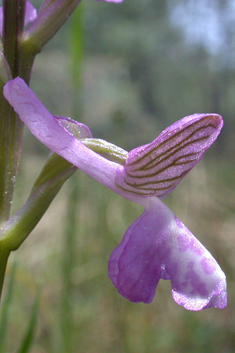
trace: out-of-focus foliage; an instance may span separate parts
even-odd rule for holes
[[[210,251],[220,264],[228,278],[228,306],[225,310],[209,309],[198,313],[189,312],[174,303],[168,281],[160,281],[154,301],[149,305],[130,303],[119,295],[108,278],[107,265],[110,253],[120,241],[124,232],[143,210],[116,195],[79,171],[63,188],[36,229],[18,251],[18,264],[8,316],[8,333],[5,342],[9,353],[14,352],[26,331],[38,281],[44,279],[36,337],[31,353],[121,353],[169,353],[233,353],[235,345],[235,306],[234,293],[235,289],[234,240],[235,218],[234,155],[235,73],[233,65],[221,65],[223,52],[214,53],[202,43],[189,43],[186,39],[183,28],[179,28],[171,18],[177,4],[186,5],[194,1],[140,0],[126,0],[120,5],[84,0],[83,4],[85,51],[82,74],[84,85],[83,92],[74,91],[71,78],[70,55],[70,40],[71,22],[67,23],[37,58],[32,78],[32,88],[51,112],[56,115],[70,116],[87,124],[91,129],[95,137],[103,138],[128,150],[151,141],[167,126],[186,115],[203,112],[215,112],[224,115],[225,126],[218,140],[195,169],[191,172],[166,201],[176,214]],[[48,152],[26,129],[22,158],[13,208],[25,201],[30,188],[39,172]],[[226,3],[230,2],[216,0],[212,3]],[[230,41],[226,41],[228,51]]]
[[[233,137],[235,130],[234,118],[235,104],[233,97],[235,89],[235,77],[234,52],[235,33],[226,23],[226,11],[231,12],[230,1],[215,0],[212,7],[219,11],[220,27],[224,29],[224,36],[218,38],[223,50],[211,53],[211,42],[206,49],[205,41],[187,42],[185,32],[179,23],[187,23],[192,18],[191,26],[197,28],[203,27],[203,16],[193,17],[189,10],[196,6],[197,0],[186,1],[146,0],[125,1],[120,5],[88,1],[83,1],[85,40],[86,51],[83,74],[84,84],[83,116],[77,116],[77,120],[85,120],[97,137],[109,138],[113,142],[123,144],[124,148],[130,149],[155,137],[155,130],[160,131],[175,120],[196,112],[214,112],[222,114],[226,123],[221,137],[218,143],[218,151],[234,156]],[[40,79],[34,74],[33,85],[44,101],[48,100],[49,107],[61,114],[61,107],[58,103],[58,97],[62,98],[62,105],[65,115],[69,113],[75,118],[74,111],[71,107],[71,99],[67,99],[71,93],[69,61],[71,42],[67,37],[70,24],[69,21],[46,47],[43,55],[38,56],[36,66]],[[174,15],[180,4],[184,9],[184,17],[175,19]],[[50,78],[54,93],[48,97],[45,89]],[[44,58],[48,59],[54,54],[58,58],[46,67]],[[210,11],[210,0],[200,0]],[[63,75],[64,85],[59,85],[59,79]],[[122,136],[117,132],[120,127]],[[208,18],[212,24],[214,19]],[[55,69],[51,73],[51,65]]]
[[[138,98],[139,107],[148,121],[155,121],[161,129],[173,121],[194,112],[217,112],[224,116],[226,123],[223,138],[219,142],[222,150],[231,149],[231,143],[235,130],[234,117],[235,105],[233,97],[235,86],[235,48],[233,44],[235,40],[235,11],[233,15],[233,27],[231,21],[231,1],[225,1],[217,0],[212,3],[207,0],[195,1],[171,1],[137,0],[134,5],[128,1],[121,6],[114,9],[107,6],[107,11],[103,11],[103,8],[96,6],[97,12],[89,8],[86,23],[88,52],[94,55],[106,53],[113,57],[113,72],[118,71],[114,63],[121,59],[122,71],[113,75],[124,83],[129,83],[118,112],[122,116],[135,114],[128,105],[131,96],[127,92],[134,90]],[[221,50],[214,53],[210,51],[212,43],[207,39],[208,49],[205,42],[195,41],[189,44],[185,39],[184,30],[176,25],[192,17],[188,10],[196,7],[200,9],[201,4],[202,11],[214,9],[214,17],[208,18],[207,28],[203,22],[207,20],[201,16],[193,17],[193,21],[186,27],[205,28],[205,30],[219,18],[220,22],[218,25],[222,33],[220,37],[214,40],[220,42]],[[184,17],[171,20],[179,5],[185,8]]]

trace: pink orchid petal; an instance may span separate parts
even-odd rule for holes
[[[118,169],[124,167],[102,157],[85,146],[65,128],[62,123],[61,117],[55,117],[49,112],[21,78],[17,77],[6,84],[3,91],[5,97],[19,115],[21,119],[28,127],[33,134],[44,144],[51,150],[55,152],[97,180],[116,192],[119,192],[115,185],[115,180]]]
[[[32,91],[20,77],[18,77],[8,82],[4,87],[3,92],[5,97],[12,106],[21,119],[28,127],[33,135],[34,135],[46,146],[51,150],[55,152],[106,186],[124,197],[145,207],[148,203],[147,199],[138,197],[137,195],[127,193],[116,186],[116,177],[124,168],[123,166],[114,162],[110,161],[96,153],[84,145],[77,139],[76,134],[71,133],[68,123],[77,125],[78,130],[81,130],[83,124],[77,122],[69,118],[53,116],[45,107]],[[87,137],[93,137],[88,127],[83,126],[84,136],[81,132],[80,138]]]
[[[35,20],[37,16],[37,11],[31,3],[32,2],[28,1],[26,3],[25,16],[25,20],[24,25],[27,26],[27,25]]]
[[[109,276],[121,295],[133,302],[140,302],[149,303],[153,300],[158,282],[161,276],[165,256],[168,251],[167,244],[168,239],[167,235],[167,231],[171,216],[171,212],[168,213],[164,212],[165,208],[159,208],[157,214],[155,208],[151,208],[143,213],[127,230],[120,245],[112,252],[109,262]]]
[[[173,299],[179,304],[183,306],[187,309],[196,311],[213,306],[219,308],[223,308],[227,305],[226,282],[225,276],[219,265],[208,251],[193,235],[185,226],[182,222],[175,217],[175,227],[176,231],[172,243],[172,248],[165,260],[165,267],[166,271],[171,278]]]
[[[128,156],[125,167],[125,172],[117,177],[116,182],[123,190],[141,195],[152,196],[163,198],[169,195],[181,180],[198,162],[206,151],[216,139],[223,125],[222,117],[216,114],[196,114],[186,117],[176,122],[163,131],[154,141],[147,145],[141,146],[131,151]]]
[[[217,263],[212,256],[192,234],[158,198],[151,198],[151,207],[144,212],[132,225],[126,232],[120,245],[115,249],[110,258],[109,265],[109,276],[121,295],[133,302],[141,302],[150,303],[153,299],[160,276],[165,279],[171,279],[172,285],[172,293],[175,301],[189,310],[200,310],[204,308],[212,306],[222,308],[226,307],[226,281],[225,276]]]

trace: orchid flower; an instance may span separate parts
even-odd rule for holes
[[[227,302],[226,285],[226,277],[213,257],[185,226],[168,208],[160,199],[167,196],[202,157],[204,153],[216,139],[223,125],[221,116],[214,114],[197,114],[185,117],[167,128],[151,143],[137,148],[129,152],[120,149],[112,150],[120,156],[116,159],[110,160],[88,148],[85,144],[90,138],[83,139],[80,135],[76,137],[73,131],[81,129],[81,125],[69,118],[52,116],[21,78],[15,78],[4,86],[4,95],[22,120],[39,140],[49,148],[117,193],[129,200],[141,205],[145,208],[143,213],[127,230],[120,245],[113,252],[109,261],[109,276],[120,294],[132,302],[140,302],[149,303],[153,300],[158,282],[161,278],[171,280],[173,300],[187,309],[196,311],[211,307],[224,308]],[[86,136],[93,137],[86,126]]]
[[[37,16],[37,12],[36,10],[29,0],[27,0],[26,3],[25,14],[24,25],[27,26],[27,25],[35,20]],[[0,34],[2,37],[3,27],[3,7],[0,7]]]

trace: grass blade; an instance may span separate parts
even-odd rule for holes
[[[4,344],[6,336],[8,321],[9,314],[9,310],[12,298],[13,292],[13,286],[15,275],[16,269],[16,265],[17,265],[16,261],[13,261],[12,266],[9,277],[9,282],[7,291],[6,296],[1,305],[0,325],[0,343],[1,341],[0,348],[0,353],[4,353]]]
[[[39,313],[40,299],[40,294],[41,292],[40,287],[37,291],[37,292],[33,305],[30,318],[29,320],[27,329],[25,335],[21,344],[20,348],[17,353],[28,353],[30,348],[31,347],[33,342],[36,329],[38,313]]]

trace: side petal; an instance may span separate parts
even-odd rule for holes
[[[122,170],[124,170],[124,166],[110,160],[98,154],[81,142],[79,139],[87,138],[91,138],[92,135],[88,127],[69,118],[58,116],[54,116],[50,113],[27,85],[22,78],[19,77],[7,82],[3,90],[3,94],[20,118],[28,127],[33,135],[35,135],[43,144],[78,168],[82,170],[115,192],[132,201],[140,204],[145,207],[147,201],[143,198],[140,198],[134,194],[124,192],[117,186],[115,182],[117,174],[122,174]]]
[[[216,139],[223,125],[222,117],[216,114],[196,114],[186,117],[173,124],[166,129],[151,143],[137,148],[131,151],[128,156],[123,174],[119,175],[116,180],[117,185],[123,190],[145,196],[155,196],[163,198],[170,194],[181,180],[195,165],[202,157],[205,152]]]
[[[25,15],[25,19],[24,24],[26,27],[27,25],[35,20],[37,16],[37,11],[31,3],[32,2],[28,1],[26,3]]]
[[[123,169],[124,167],[118,164],[104,158],[88,148],[71,133],[74,129],[83,130],[82,135],[90,136],[89,129],[79,124],[71,119],[53,116],[44,106],[21,78],[18,77],[6,83],[3,92],[5,97],[17,113],[22,121],[26,124],[32,133],[45,145],[51,150],[58,154],[65,159],[114,191],[119,192],[116,187],[115,180],[118,169]]]
[[[139,302],[150,303],[153,299],[158,282],[160,278],[172,280],[172,293],[175,301],[189,310],[200,310],[211,306],[222,308],[226,306],[226,280],[224,274],[212,256],[192,234],[158,198],[150,198],[150,206],[134,223],[126,232],[120,245],[115,249],[110,258],[109,265],[109,275],[113,283],[121,295],[133,302]]]

